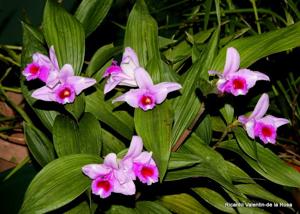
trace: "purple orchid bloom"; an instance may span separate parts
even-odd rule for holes
[[[135,70],[135,77],[137,84],[139,88],[137,89],[132,89],[120,96],[113,100],[113,102],[124,101],[128,103],[131,106],[135,108],[140,108],[145,111],[154,108],[156,104],[161,104],[166,98],[168,93],[178,90],[182,88],[180,84],[173,82],[164,82],[154,85],[152,80],[150,76],[144,68],[140,67]]]
[[[243,124],[250,138],[254,139],[255,137],[259,137],[265,144],[270,143],[275,144],[276,140],[276,134],[277,128],[285,124],[289,123],[289,120],[288,120],[284,118],[279,118],[269,115],[263,117],[267,111],[267,110],[269,106],[269,98],[267,94],[263,94],[257,103],[254,109],[254,110],[249,117],[243,116],[245,115],[239,116],[238,120]]]
[[[112,90],[118,85],[128,86],[132,87],[136,87],[137,85],[136,81],[135,80],[135,71],[139,66],[139,62],[136,54],[133,49],[130,48],[130,47],[126,47],[124,52],[120,66],[117,65],[116,61],[113,61],[111,66],[108,67],[103,76],[104,77],[109,77],[104,87],[104,94],[105,94]]]
[[[49,52],[50,58],[40,53],[34,53],[32,57],[33,59],[32,63],[28,64],[27,65],[22,73],[26,78],[26,80],[40,79],[41,80],[47,84],[53,84],[53,80],[55,80],[57,75],[58,75],[59,68],[56,55],[53,46],[51,46],[49,50]]]
[[[44,86],[34,91],[31,96],[37,99],[45,101],[52,101],[57,102],[61,104],[71,103],[75,101],[75,96],[80,94],[83,90],[95,84],[96,80],[92,78],[81,77],[79,76],[74,76],[74,72],[72,66],[69,64],[65,64],[58,74],[57,73],[56,79],[52,79],[52,83],[56,83],[54,87],[50,87],[49,85]]]
[[[217,86],[218,90],[222,93],[226,92],[231,93],[235,96],[247,94],[248,90],[255,85],[256,81],[261,80],[270,81],[269,77],[261,72],[253,71],[246,69],[239,69],[240,63],[240,56],[238,52],[235,48],[231,47],[227,49],[225,66],[224,69],[223,74],[216,71],[209,71],[209,75],[218,75],[219,79],[217,82]]]
[[[91,187],[93,194],[98,195],[102,198],[106,198],[111,195],[112,192],[119,193],[126,195],[131,195],[135,194],[136,190],[135,185],[132,179],[120,168],[118,163],[116,154],[110,152],[105,158],[103,164],[93,164],[85,165],[82,169],[83,173],[92,179],[93,179]]]
[[[133,136],[132,139],[130,146],[127,153],[124,157],[121,162],[122,167],[129,176],[134,180],[135,180],[137,176],[142,183],[147,183],[147,185],[151,185],[153,183],[158,182],[158,175],[159,177],[158,169],[153,159],[152,158],[152,152],[148,152],[146,151],[142,152],[143,148],[143,143],[141,137],[137,136]]]

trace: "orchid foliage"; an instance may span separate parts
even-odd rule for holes
[[[268,201],[274,203],[288,203],[285,198],[279,197],[276,193],[264,188],[264,183],[284,187],[300,187],[300,174],[285,163],[269,149],[278,143],[277,136],[282,134],[279,127],[291,122],[269,108],[269,93],[266,89],[271,79],[266,71],[253,71],[248,67],[266,56],[300,46],[299,37],[300,23],[274,31],[240,38],[236,36],[231,40],[220,38],[226,34],[220,22],[216,22],[211,29],[185,32],[177,38],[175,34],[167,38],[159,34],[157,22],[150,14],[145,0],[137,0],[132,8],[127,20],[123,43],[119,46],[113,43],[105,45],[93,44],[99,48],[90,59],[85,54],[85,42],[101,23],[113,4],[113,0],[97,1],[83,0],[73,14],[64,9],[62,5],[53,0],[46,0],[41,29],[23,22],[24,49],[22,55],[22,93],[39,120],[38,122],[26,121],[24,127],[26,139],[33,158],[42,168],[28,187],[20,213],[72,212],[83,213],[143,213],[146,209],[150,213],[249,213],[247,207],[229,207],[226,203],[242,203],[258,201]],[[263,212],[264,207],[255,207],[252,212]],[[217,20],[222,19],[217,12]],[[251,105],[258,99],[257,105]],[[221,7],[216,3],[217,10]]]

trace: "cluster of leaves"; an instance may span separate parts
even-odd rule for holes
[[[232,213],[263,212],[260,208],[235,207],[225,207],[226,202],[246,203],[257,200],[288,203],[264,188],[230,159],[226,160],[216,148],[220,148],[235,157],[240,157],[266,181],[288,187],[300,187],[300,174],[288,166],[268,149],[248,138],[244,130],[236,126],[234,108],[227,104],[221,107],[215,115],[206,106],[210,105],[207,97],[214,93],[215,86],[209,79],[208,70],[223,70],[226,47],[235,47],[241,55],[241,67],[247,67],[264,57],[300,46],[300,23],[258,35],[240,38],[241,33],[231,34],[230,38],[222,30],[223,26],[219,1],[205,1],[204,29],[195,33],[191,30],[174,39],[159,36],[157,22],[150,14],[144,0],[137,0],[128,17],[123,47],[115,46],[111,44],[104,45],[95,52],[88,65],[84,67],[85,51],[85,40],[101,23],[112,5],[113,0],[83,0],[73,15],[53,0],[48,0],[45,5],[42,30],[23,22],[23,40],[22,67],[31,62],[33,53],[38,52],[46,54],[47,46],[54,45],[60,67],[67,63],[72,64],[75,74],[95,78],[99,84],[77,97],[74,103],[63,106],[56,104],[37,101],[31,97],[32,90],[36,88],[39,82],[26,82],[24,76],[21,80],[21,88],[25,98],[39,119],[39,123],[34,123],[29,119],[25,121],[24,129],[28,146],[35,160],[43,167],[28,187],[20,213],[43,213],[59,209],[68,213],[94,213],[96,210],[109,213],[142,213],[147,209],[149,213],[195,213],[208,213],[218,211]],[[133,134],[141,135],[146,149],[152,152],[159,169],[161,183],[150,187],[139,187],[135,197],[115,196],[105,202],[91,196],[90,181],[81,171],[81,167],[90,163],[101,163],[102,157],[111,152],[123,154]],[[132,47],[137,53],[141,66],[145,67],[155,82],[168,81],[180,82],[183,87],[180,93],[150,111],[145,112],[140,109],[133,110],[122,105],[111,104],[111,100],[120,92],[104,97],[102,74],[124,47]],[[209,28],[211,14],[216,14],[215,27]],[[191,16],[197,16],[202,7],[198,6]],[[225,24],[224,30],[230,29],[230,24]],[[217,12],[210,12],[214,4]],[[217,139],[212,137],[222,135]]]

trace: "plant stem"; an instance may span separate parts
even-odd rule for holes
[[[261,29],[259,21],[258,13],[256,5],[256,0],[250,0],[250,1],[252,4],[255,18],[257,27],[258,34],[261,34]]]

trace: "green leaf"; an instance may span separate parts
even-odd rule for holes
[[[104,213],[107,214],[136,214],[136,211],[132,208],[127,207],[120,205],[112,205],[109,210]]]
[[[72,154],[76,154],[80,153],[80,148],[78,140],[79,140],[79,128],[76,122],[71,118],[65,115],[58,115],[55,120],[53,128],[53,140],[55,149],[59,157],[68,155]]]
[[[140,201],[136,203],[136,206],[135,210],[137,213],[138,214],[140,213],[141,214],[145,213],[146,210],[146,213],[157,214],[171,214],[171,212],[167,209],[158,203],[150,201]]]
[[[212,130],[218,132],[224,132],[226,129],[227,128],[225,123],[224,122],[221,118],[216,116],[212,116],[211,119],[212,126]]]
[[[300,22],[297,23],[288,27],[262,34],[245,38],[238,39],[231,42],[222,49],[214,62],[214,63],[210,70],[222,71],[225,61],[226,49],[229,47],[233,47],[237,49],[240,55],[241,59],[241,63],[240,67],[245,68],[262,58],[270,55],[276,53],[292,49],[300,46],[300,39],[299,41],[300,33]]]
[[[60,5],[53,0],[47,0],[44,11],[43,22],[42,24],[45,38],[47,42],[48,46],[54,46],[55,51],[60,67],[61,67],[65,64],[71,64],[73,67],[75,75],[80,75],[83,63],[85,51],[85,34],[81,24],[80,24],[76,18],[71,15]]]
[[[168,208],[170,210],[175,213],[195,213],[196,210],[199,213],[207,214],[210,213],[206,208],[199,203],[196,199],[189,195],[184,193],[180,193],[182,194],[171,195],[163,196],[159,201],[163,206]]]
[[[75,17],[81,22],[85,31],[86,37],[92,33],[101,23],[106,16],[111,6],[112,6],[113,0],[82,0],[80,4],[75,13]]]
[[[121,48],[119,47],[114,47],[112,43],[111,44],[105,45],[98,49],[94,54],[87,68],[86,73],[89,77],[91,77],[97,73],[102,67],[116,55],[120,52],[121,52]]]
[[[125,149],[127,149],[126,148],[125,144],[112,134],[104,129],[102,129],[102,136],[103,142],[102,155],[104,156],[112,152],[117,154],[118,153]]]
[[[228,104],[225,104],[223,108],[220,109],[220,111],[227,124],[227,125],[231,123],[232,123],[232,122],[234,118],[234,110],[232,106]]]
[[[79,122],[79,144],[81,153],[98,155],[98,157],[101,153],[102,141],[102,132],[101,127],[99,122],[92,114],[87,112],[82,117]]]
[[[23,69],[27,64],[32,62],[32,55],[37,52],[39,52],[47,55],[47,51],[45,50],[43,41],[43,36],[41,32],[37,29],[23,22],[22,21],[23,31],[23,43],[22,56],[21,60]],[[31,97],[31,93],[32,84],[26,81],[25,77],[21,76],[21,87],[22,93],[25,99],[29,105],[33,110],[39,118],[45,127],[51,132],[55,117],[58,113],[55,111],[47,109],[43,106],[35,105],[35,99]]]
[[[63,213],[66,214],[83,214],[81,213],[89,214],[90,212],[89,204],[85,201],[82,202],[69,210]]]
[[[81,169],[84,165],[92,163],[100,163],[101,161],[100,157],[83,154],[72,155],[63,157],[55,160],[50,163],[39,172],[32,181],[29,186],[26,192],[24,201],[22,207],[20,211],[21,214],[30,213],[45,213],[57,209],[70,202],[76,198],[80,195],[89,187],[91,182],[89,178],[82,173]]]
[[[156,21],[150,15],[144,0],[137,0],[134,6],[129,15],[126,28],[124,46],[126,47],[128,46],[132,48],[136,51],[141,67],[145,67],[150,59],[159,59],[160,57],[158,42],[158,29]],[[151,77],[153,75],[150,71]],[[156,82],[155,78],[153,82]]]
[[[212,125],[211,118],[209,114],[207,114],[196,129],[195,132],[196,135],[207,144],[210,144],[212,137]]]
[[[26,123],[24,123],[24,130],[26,142],[29,149],[31,153],[35,159],[41,166],[45,166],[48,163],[55,159],[55,153],[53,145],[45,135],[39,130]]]
[[[86,96],[86,107],[85,111],[88,112],[92,113],[97,119],[103,122],[112,128],[119,133],[119,134],[128,139],[131,140],[133,134],[134,126],[133,119],[127,112],[119,110],[115,110],[115,104],[114,106],[111,102],[111,98],[110,100],[105,100],[105,95],[104,97],[103,91],[98,88],[97,87],[96,91]]]
[[[287,204],[287,201],[284,200],[271,193],[260,186],[256,184],[237,184],[239,185],[234,185],[244,194],[252,197],[259,198],[265,200],[271,201],[271,202]]]
[[[168,170],[178,169],[180,168],[189,167],[201,162],[201,160],[196,156],[195,155],[175,152],[172,152],[170,158],[168,165]]]
[[[236,141],[232,140],[220,143],[220,147],[234,152],[241,156],[252,168],[264,177],[275,183],[282,185],[293,187],[300,187],[300,174],[294,169],[286,164],[273,153],[268,149],[257,143],[256,144],[257,150],[257,154],[259,158],[260,163],[258,164],[256,160],[254,160],[244,153],[239,147]]]
[[[205,187],[200,187],[202,188],[193,188],[192,190],[196,193],[208,203],[220,210],[227,213],[236,213],[236,211],[231,207],[229,207],[225,206],[226,202],[227,202],[223,197],[223,196],[213,190],[210,189]]]
[[[79,119],[83,112],[84,112],[85,108],[85,97],[84,93],[81,93],[80,95],[76,97],[74,102],[72,103],[67,104],[64,106],[67,111],[70,112],[75,119]]]
[[[241,148],[247,155],[255,160],[258,160],[257,150],[256,146],[256,142],[252,140],[250,140],[246,133],[242,128],[238,127],[233,130],[238,143]]]
[[[163,179],[167,168],[171,150],[171,143],[170,139],[171,135],[171,129],[172,123],[169,106],[169,102],[164,102],[163,104],[156,106],[153,110],[144,111],[140,109],[135,110],[134,120],[136,128],[137,134],[142,137],[145,148],[149,151],[152,151],[154,159],[159,169],[161,182]]]
[[[212,62],[217,48],[219,34],[219,30],[216,30],[212,36],[209,44],[200,59],[192,65],[187,74],[182,85],[181,96],[176,99],[174,103],[175,115],[174,125],[172,131],[172,146],[176,143],[185,130],[191,128],[202,113],[204,108],[203,104],[200,101],[196,93],[196,82],[198,78],[208,78],[208,74],[205,73]]]

